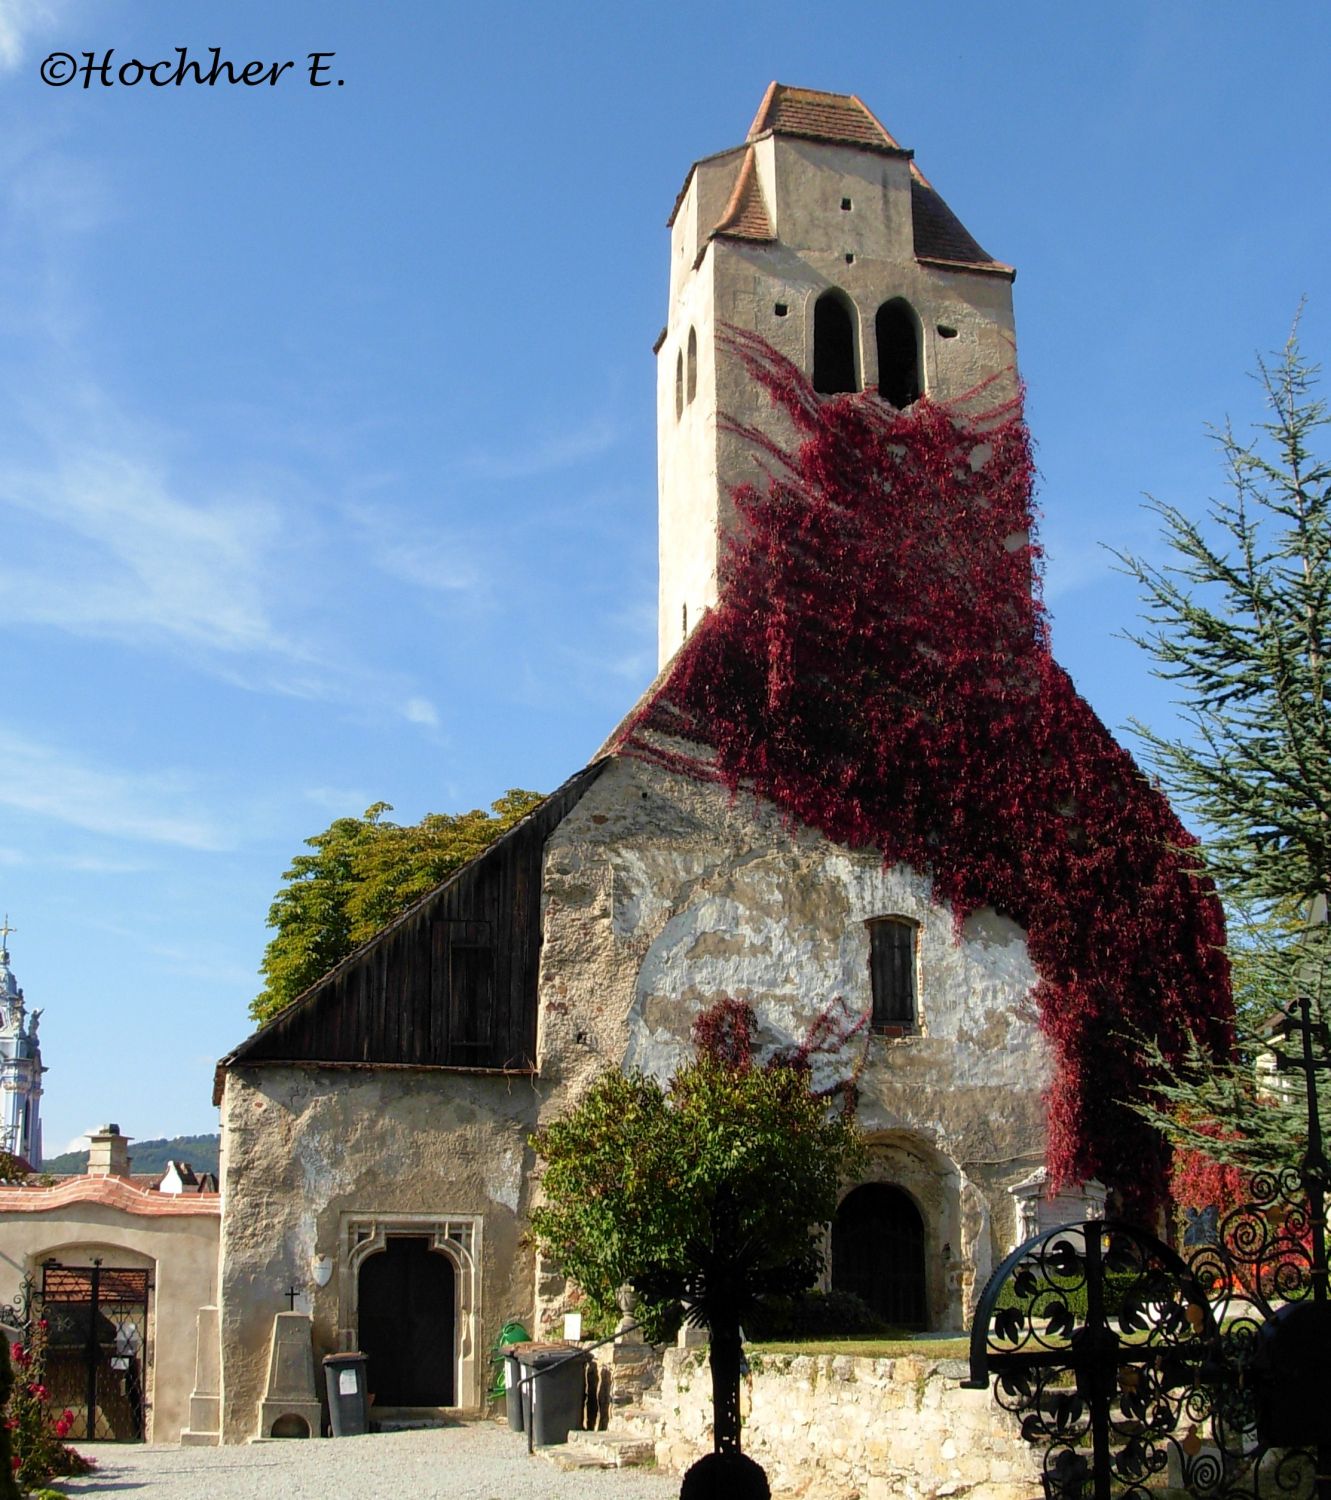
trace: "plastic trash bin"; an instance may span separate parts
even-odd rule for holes
[[[585,1405],[586,1373],[590,1355],[585,1351],[570,1347],[547,1348],[543,1350],[532,1350],[521,1355],[523,1375],[533,1377],[525,1389],[529,1393],[524,1401],[524,1412],[531,1424],[531,1435],[534,1445],[543,1446],[566,1443],[570,1430],[582,1428]]]
[[[524,1373],[518,1357],[514,1353],[506,1352],[504,1358],[505,1400],[509,1428],[514,1431],[521,1432],[525,1430],[524,1410],[524,1389],[520,1383]]]
[[[367,1355],[358,1351],[326,1355],[323,1360],[332,1433],[334,1437],[362,1435],[368,1432]]]

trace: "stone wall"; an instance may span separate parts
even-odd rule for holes
[[[1035,1452],[1021,1440],[1016,1421],[998,1407],[991,1394],[959,1387],[968,1369],[963,1361],[914,1357],[882,1359],[826,1355],[749,1355],[754,1370],[742,1396],[744,1450],[766,1469],[774,1497],[799,1497],[803,1500],[922,1500],[965,1495],[971,1500],[1029,1500],[1040,1488]],[[711,1448],[711,1388],[705,1349],[667,1352],[662,1389],[663,1424],[656,1445],[658,1466],[678,1474]]]

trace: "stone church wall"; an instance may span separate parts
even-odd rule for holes
[[[867,1179],[897,1183],[913,1197],[925,1220],[930,1325],[959,1327],[994,1261],[1014,1241],[1014,1208],[1008,1190],[1044,1158],[1043,1103],[1050,1065],[1029,996],[1035,977],[1019,927],[992,912],[976,913],[957,930],[951,910],[931,902],[928,881],[904,867],[885,869],[876,851],[848,851],[807,828],[791,828],[772,807],[717,786],[625,758],[614,761],[550,838],[546,854],[539,1049],[542,1081],[574,1092],[602,1066],[636,1066],[665,1078],[690,1054],[689,1029],[698,1012],[726,995],[752,1002],[766,1038],[777,1044],[799,1041],[822,1010],[839,999],[857,1015],[871,1005],[868,919],[888,914],[919,923],[919,1034],[869,1039],[859,1116],[874,1148]],[[849,1065],[845,1055],[815,1076],[822,1083]]]
[[[532,1081],[432,1071],[237,1067],[228,1076],[222,1109],[224,1201],[220,1306],[224,1443],[252,1438],[267,1376],[273,1318],[288,1307],[288,1288],[299,1290],[294,1309],[312,1314],[315,1356],[355,1346],[357,1274],[361,1260],[382,1245],[385,1232],[428,1234],[455,1264],[458,1339],[457,1406],[478,1411],[489,1381],[488,1349],[499,1328],[510,1318],[528,1319],[532,1303],[532,1255],[518,1243],[533,1157],[524,1144],[537,1116]],[[320,1256],[330,1262],[327,1285],[316,1285],[313,1267]]]
[[[615,759],[556,830],[545,847],[536,1078],[487,1077],[458,1070],[232,1065],[223,1097],[223,1224],[220,1293],[224,1442],[252,1437],[266,1377],[273,1317],[290,1305],[312,1314],[316,1355],[356,1346],[358,1266],[393,1234],[428,1234],[456,1266],[458,1347],[456,1406],[476,1411],[484,1397],[489,1343],[506,1320],[539,1318],[533,1333],[557,1333],[567,1289],[520,1240],[534,1194],[529,1133],[564,1110],[602,1068],[636,1066],[666,1078],[691,1054],[690,1027],[699,1011],[726,995],[751,1001],[770,1044],[797,1042],[824,1008],[840,1000],[854,1014],[870,1006],[868,919],[893,914],[918,922],[918,1034],[869,1039],[859,1115],[873,1147],[866,1180],[892,1183],[907,1192],[923,1218],[927,1319],[931,1327],[957,1327],[1014,1230],[1011,1188],[1041,1160],[1047,1057],[1028,998],[1034,976],[1019,929],[992,913],[979,913],[957,929],[950,910],[932,904],[927,881],[905,868],[885,869],[873,851],[849,852],[808,829],[789,827],[772,808],[709,783],[626,759]],[[818,1064],[822,1083],[850,1064],[845,1054]],[[313,1279],[322,1260],[328,1283]]]

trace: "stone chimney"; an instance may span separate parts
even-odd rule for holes
[[[88,1132],[89,1154],[87,1173],[90,1177],[106,1177],[111,1176],[126,1177],[130,1175],[130,1160],[127,1149],[129,1138],[121,1134],[119,1124],[109,1123]]]

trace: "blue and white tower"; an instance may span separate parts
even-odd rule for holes
[[[40,1168],[42,1156],[40,1108],[42,1066],[38,1033],[40,1009],[27,1016],[23,993],[9,966],[8,937],[12,931],[6,915],[0,927],[0,1148],[22,1158],[33,1168]]]

